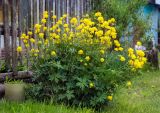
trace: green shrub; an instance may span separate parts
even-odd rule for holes
[[[44,11],[42,22],[42,24],[35,24],[34,34],[38,37],[35,39],[32,38],[32,32],[28,32],[28,34],[22,34],[21,38],[23,41],[30,57],[30,62],[32,65],[32,69],[34,73],[34,80],[35,84],[28,89],[27,92],[31,97],[41,101],[53,99],[57,104],[62,102],[71,105],[90,107],[97,108],[99,109],[106,105],[110,101],[112,101],[112,96],[114,88],[118,83],[131,77],[132,74],[142,68],[145,62],[141,59],[143,58],[145,59],[143,51],[138,51],[136,55],[134,53],[133,49],[129,48],[129,53],[123,49],[120,43],[116,38],[117,34],[114,26],[115,24],[115,19],[104,20],[104,19],[100,12],[97,12],[93,18],[87,17],[81,19],[80,22],[75,17],[71,19],[69,25],[65,21],[66,15],[64,15],[52,26],[48,28],[45,26],[46,20],[48,17],[48,13]],[[22,51],[21,47],[17,47],[18,52]],[[135,55],[134,59],[131,58],[132,55]],[[128,61],[132,62],[129,65],[128,62]],[[52,17],[55,19],[55,16]],[[132,63],[134,62],[135,66]],[[130,56],[126,55],[129,54]]]

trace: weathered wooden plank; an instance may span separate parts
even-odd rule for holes
[[[33,24],[35,25],[37,22],[37,0],[33,0]]]
[[[22,0],[18,0],[17,4],[18,6],[18,35],[19,39],[18,37],[19,42],[18,40],[19,44],[17,45],[21,46],[22,44],[22,42],[20,38],[21,34],[23,30],[21,29],[23,28],[22,25],[22,15],[21,8],[22,10],[21,6]],[[20,60],[20,64],[21,66],[23,62],[22,61],[22,54],[20,53],[18,57],[19,62]]]
[[[39,18],[41,21],[43,14],[43,0],[39,0]]]
[[[80,15],[81,18],[83,14],[83,1],[85,0],[80,0],[80,13],[81,17]]]
[[[9,4],[8,0],[4,0],[2,1],[3,3],[3,16],[4,30],[4,40],[5,54],[5,58],[6,68],[9,69],[10,67],[10,63],[11,65],[10,60],[10,47],[9,43],[10,45],[10,40],[9,35],[10,37],[9,33],[10,35],[9,22]]]
[[[49,14],[50,20],[52,20],[53,12],[53,0],[49,0]],[[50,24],[51,24],[51,23],[50,22]]]
[[[17,55],[16,51],[17,45],[16,43],[17,39],[17,23],[16,25],[17,20],[16,15],[17,15],[16,10],[17,6],[16,8],[16,0],[12,0],[11,9],[11,22],[12,36],[12,65],[13,75],[16,75],[17,73],[17,69],[16,71],[17,67]]]
[[[22,79],[29,78],[33,77],[33,73],[30,71],[18,71],[16,76],[13,76],[13,72],[5,73],[0,73],[0,82],[4,81],[6,78],[7,77],[9,79]]]
[[[71,0],[71,17],[74,17],[75,15],[75,6],[74,8],[75,4],[75,0]]]
[[[67,9],[67,15],[68,15],[67,19],[67,23],[69,23],[70,10],[70,0],[67,0],[67,7],[66,5]]]
[[[57,13],[58,19],[60,19],[61,13],[61,6],[60,8],[61,4],[60,6],[60,0],[57,0]]]
[[[28,14],[28,17],[27,15],[28,21],[28,30],[31,30],[32,28],[32,17],[31,16],[32,8],[31,4],[32,0],[28,0],[28,5],[27,3],[28,7],[27,5],[28,12],[27,10]]]

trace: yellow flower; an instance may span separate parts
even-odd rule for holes
[[[31,43],[35,43],[35,39],[31,38],[30,41]]]
[[[102,23],[104,22],[104,18],[102,17],[98,17],[97,21],[98,20],[101,24]]]
[[[116,51],[120,50],[118,48],[114,48],[115,52]]]
[[[128,51],[129,54],[131,54],[135,51],[131,48],[129,48]]]
[[[142,60],[145,64],[147,62],[147,58],[145,57],[143,57]]]
[[[126,60],[125,57],[121,56],[120,57],[120,61],[124,62]]]
[[[39,55],[36,53],[33,55],[36,57]]]
[[[81,58],[80,62],[82,63],[83,61]]]
[[[100,61],[101,62],[103,63],[105,60],[104,58],[101,58]]]
[[[79,50],[78,53],[80,55],[84,54],[83,50]]]
[[[123,51],[124,49],[121,47],[118,48],[119,51]]]
[[[36,51],[34,52],[39,53],[39,50],[37,49],[34,50]]]
[[[67,16],[67,14],[65,14],[64,13],[63,18],[66,18]]]
[[[101,13],[102,12],[98,12],[96,13],[95,14],[96,17],[102,16]]]
[[[58,27],[57,32],[61,32],[61,29],[59,28]]]
[[[39,33],[39,38],[44,38],[44,33]]]
[[[100,50],[100,53],[103,54],[106,52],[104,50]]]
[[[90,82],[89,85],[90,88],[93,88],[94,87],[94,83],[92,82]]]
[[[98,36],[96,37],[101,37],[103,35],[103,31],[101,30],[98,31],[94,33]]]
[[[46,19],[42,19],[41,21],[44,25],[46,23]]]
[[[29,46],[29,44],[25,44],[25,47],[28,48]]]
[[[28,42],[29,41],[24,39],[23,41],[25,44],[28,43]]]
[[[134,63],[134,61],[133,60],[129,60],[128,62],[130,66],[131,64],[131,67]]]
[[[49,16],[47,11],[44,11],[43,16],[43,18],[48,18]]]
[[[145,56],[145,53],[141,50],[137,50],[136,52],[138,56],[143,57]]]
[[[17,47],[17,52],[22,52],[22,47],[20,46]]]
[[[47,29],[47,27],[43,27],[43,31],[46,31]]]
[[[114,98],[110,95],[111,96],[107,96],[107,100],[112,101],[113,99]]]
[[[112,23],[115,23],[116,19],[115,21],[115,18],[112,18],[110,19]]]
[[[68,24],[64,24],[63,27],[66,28],[68,27]]]
[[[28,33],[28,35],[32,35],[33,34],[30,30]]]
[[[132,60],[136,59],[136,55],[134,54],[132,54],[131,57],[131,59],[134,59]]]
[[[30,51],[32,53],[36,52],[34,51],[36,50],[32,48]]]
[[[90,59],[89,55],[88,57],[87,55],[85,58],[86,61],[89,61]]]
[[[137,45],[140,46],[143,44],[139,41],[137,41]]]
[[[58,17],[55,15],[53,15],[52,18],[55,19]]]
[[[54,56],[56,56],[57,55],[55,51],[51,51],[51,55]]]
[[[39,24],[35,24],[35,29],[40,29],[41,27],[41,25]]]
[[[76,25],[78,21],[77,18],[73,17],[70,21],[70,23]]]
[[[126,85],[128,87],[130,87],[132,85],[131,81],[128,81]]]
[[[84,62],[84,66],[87,66],[89,64],[85,63]]]
[[[42,43],[42,41],[38,41],[38,45],[41,45]]]

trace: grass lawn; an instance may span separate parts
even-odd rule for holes
[[[107,112],[105,113],[160,113],[160,71],[158,72],[148,72],[142,75],[143,76],[136,77],[130,81],[132,81],[132,86],[131,88],[127,88],[126,85],[119,86],[119,87],[116,93],[115,92],[113,103],[111,103],[109,107],[105,108],[107,109]]]
[[[1,101],[0,102],[0,113],[93,113],[93,111],[89,109],[84,109],[86,108],[82,109],[78,108],[79,109],[70,108],[63,105],[46,105],[42,103],[33,103],[30,101],[29,101],[22,103],[11,102],[7,102],[3,100]]]
[[[160,113],[160,71],[157,71],[153,72],[147,72],[142,75],[143,76],[138,76],[131,80],[132,84],[131,88],[127,88],[125,84],[120,86],[119,86],[117,90],[113,96],[114,97],[113,100],[107,108],[106,106],[106,109],[104,113]],[[2,100],[1,102],[0,100],[0,113],[93,113],[93,111],[89,109],[79,109],[81,108],[76,109],[68,107],[61,105],[47,105],[40,103],[33,103],[29,101],[22,103],[7,102]]]

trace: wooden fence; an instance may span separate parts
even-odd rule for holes
[[[34,24],[39,23],[42,17],[43,11],[48,11],[51,18],[52,15],[56,15],[58,19],[64,14],[68,14],[68,15],[73,17],[76,16],[81,19],[82,15],[83,15],[91,10],[93,5],[92,0],[1,0],[0,3],[0,10],[4,13],[0,13],[0,17],[2,21],[1,23],[0,21],[0,58],[4,57],[5,64],[8,69],[13,71],[13,75],[17,75],[17,70],[18,62],[20,62],[24,59],[17,58],[17,54],[16,49],[18,45],[22,45],[20,40],[20,36],[22,32],[27,32],[27,31],[32,29]],[[67,23],[69,20],[69,18],[67,18]],[[1,64],[2,63],[2,59],[0,59]]]

